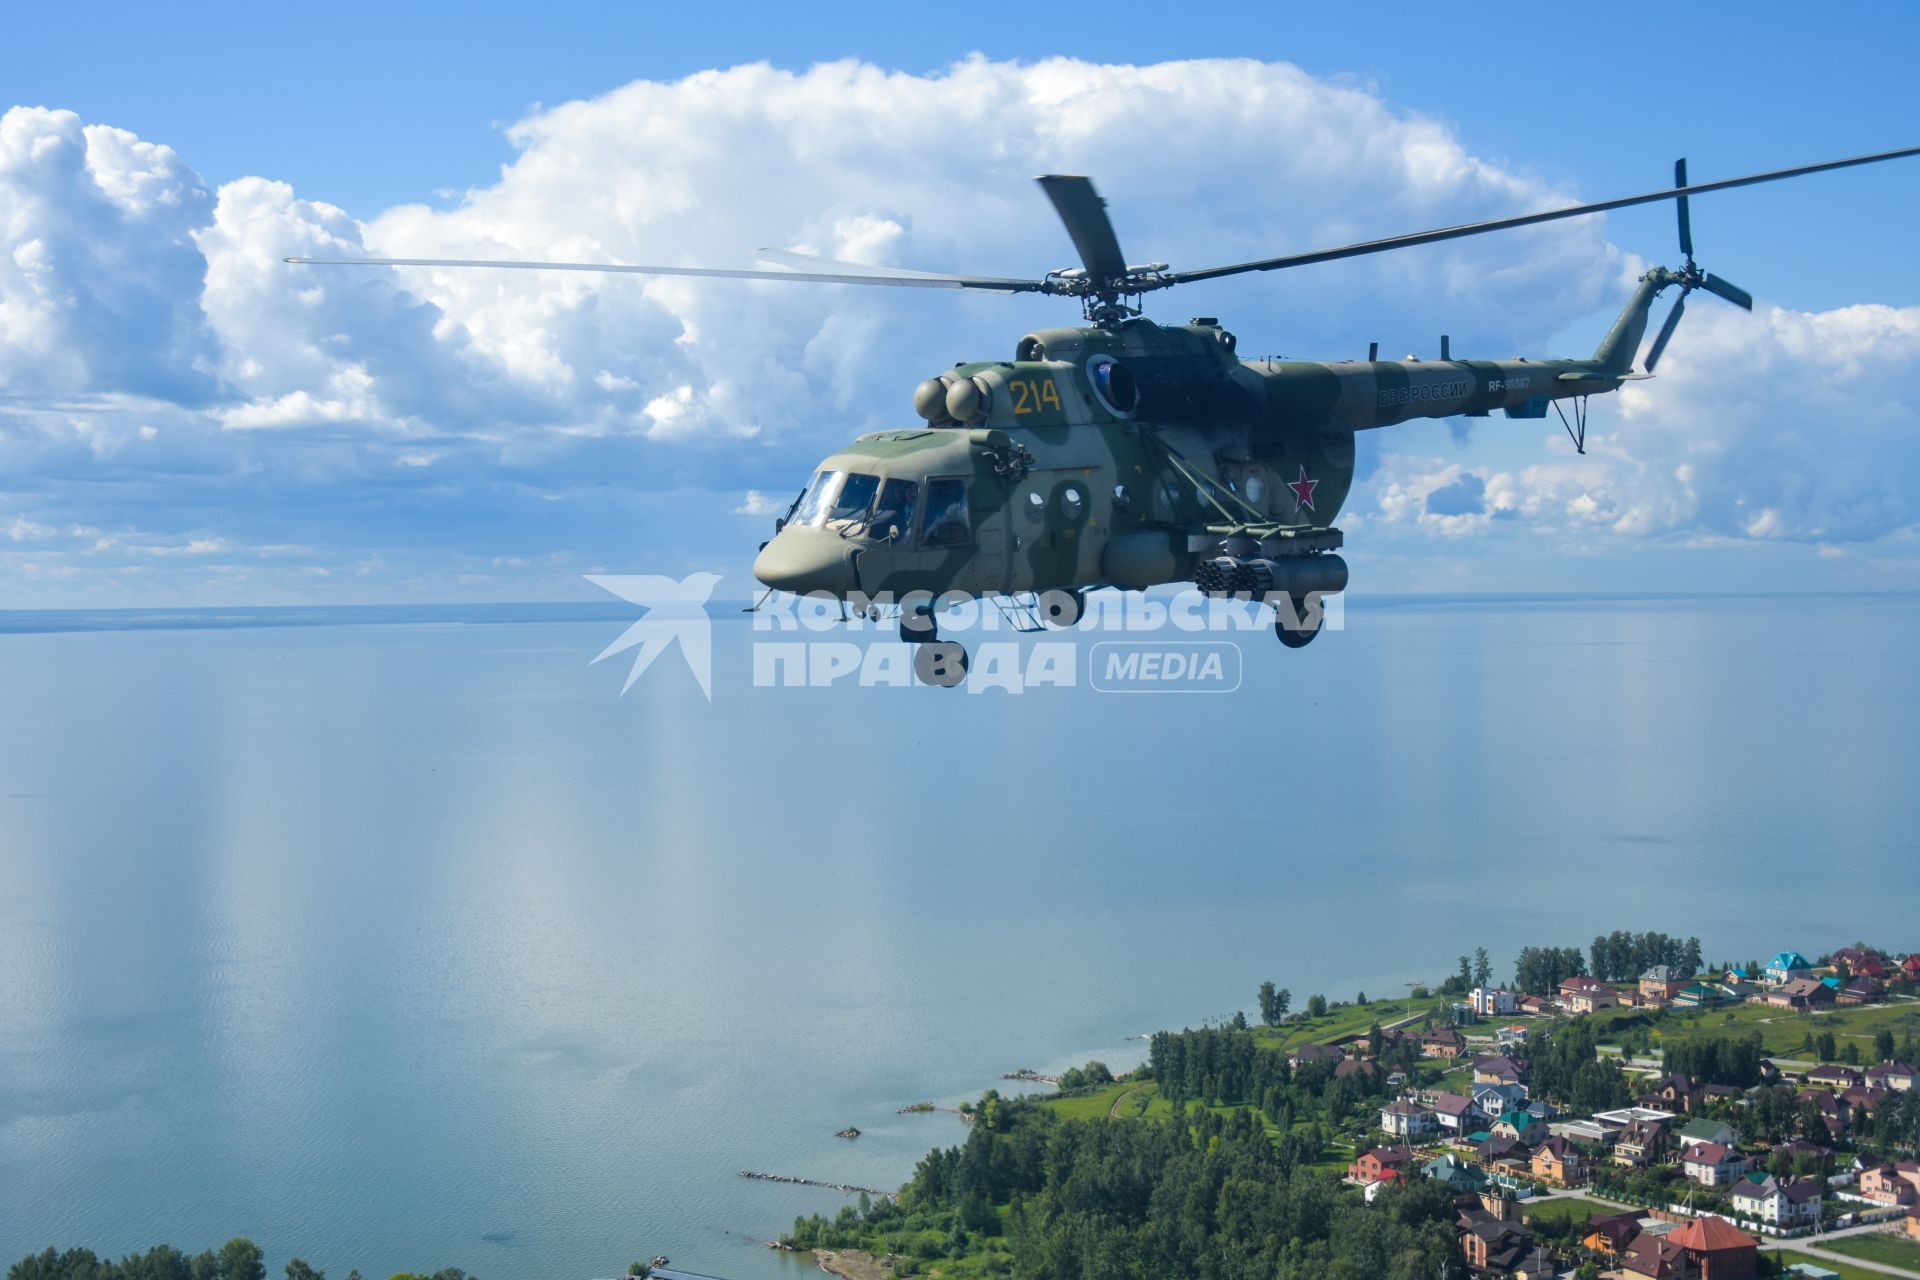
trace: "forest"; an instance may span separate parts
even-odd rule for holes
[[[1460,1275],[1450,1194],[1427,1179],[1386,1191],[1372,1207],[1340,1185],[1337,1173],[1310,1166],[1302,1143],[1272,1140],[1257,1114],[1245,1109],[1217,1112],[1178,1103],[1172,1120],[1119,1123],[1061,1119],[1035,1102],[995,1098],[982,1108],[965,1144],[927,1155],[897,1200],[846,1208],[835,1218],[801,1218],[783,1244],[793,1248],[858,1248],[895,1257],[897,1274],[913,1275],[938,1258],[963,1260],[943,1269],[950,1275],[1017,1275],[1026,1280],[1107,1280],[1178,1275],[1204,1280],[1429,1280]]]

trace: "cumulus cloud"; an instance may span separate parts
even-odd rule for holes
[[[294,267],[286,256],[500,257],[749,266],[764,245],[883,265],[1032,275],[1073,262],[1071,246],[1029,178],[1045,170],[1094,174],[1131,257],[1195,267],[1539,207],[1577,194],[1474,155],[1448,127],[1287,65],[1231,60],[1108,67],[1059,58],[1025,65],[974,58],[927,76],[842,61],[796,72],[755,65],[633,85],[533,114],[508,131],[518,155],[493,182],[443,202],[353,214],[265,174],[209,189],[170,148],[63,112],[16,107],[0,123],[0,531],[0,580],[78,576],[110,594],[116,573],[201,572],[258,585],[264,556],[294,574],[423,593],[470,579],[514,584],[641,556],[745,567],[733,510],[759,514],[851,434],[908,420],[911,387],[951,361],[1007,353],[1022,330],[1075,318],[1059,300],[572,273]],[[1690,320],[1658,380],[1621,398],[1626,418],[1588,461],[1555,456],[1520,471],[1388,455],[1356,499],[1355,521],[1467,540],[1498,522],[1846,543],[1911,521],[1887,473],[1812,469],[1815,442],[1869,418],[1891,440],[1912,393],[1911,317],[1870,308],[1815,317],[1776,313],[1758,350],[1722,319]],[[1637,265],[1586,220],[1371,259],[1194,287],[1156,313],[1225,315],[1250,353],[1341,356],[1369,341],[1425,351],[1444,328],[1462,350],[1525,350],[1620,292]],[[1757,451],[1737,421],[1773,424]],[[1797,474],[1766,483],[1765,468],[1791,463]],[[61,533],[81,526],[109,531],[91,542]],[[132,558],[135,546],[199,549]]]
[[[1695,304],[1654,380],[1630,385],[1616,397],[1592,401],[1594,422],[1611,415],[1613,428],[1588,437],[1588,455],[1578,458],[1563,437],[1547,437],[1543,462],[1508,470],[1387,452],[1375,488],[1379,512],[1386,522],[1447,538],[1494,532],[1502,519],[1538,531],[1627,539],[1669,538],[1711,546],[1713,539],[1778,540],[1828,544],[1872,541],[1913,529],[1920,511],[1910,492],[1920,455],[1920,308],[1857,306],[1816,314],[1771,308],[1755,315]],[[1476,488],[1482,501],[1469,504],[1464,487]]]

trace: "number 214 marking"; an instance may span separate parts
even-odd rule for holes
[[[1041,411],[1044,406],[1058,412],[1063,408],[1056,384],[1051,380],[1012,379],[1008,382],[1013,395],[1013,412],[1017,415],[1026,415]]]

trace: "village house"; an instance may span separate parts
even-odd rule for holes
[[[1660,1079],[1653,1091],[1646,1096],[1648,1100],[1671,1106],[1677,1111],[1683,1112],[1692,1110],[1702,1098],[1702,1091],[1685,1073],[1673,1072]]]
[[[1406,1168],[1413,1159],[1413,1152],[1405,1145],[1375,1147],[1362,1154],[1348,1166],[1347,1175],[1350,1180],[1363,1184],[1370,1184],[1389,1179],[1402,1179]]]
[[[1612,988],[1605,985],[1597,984],[1590,988],[1574,993],[1568,1001],[1568,1006],[1574,1014],[1588,1014],[1620,1005],[1621,1001],[1619,994]]]
[[[1401,1137],[1418,1137],[1430,1134],[1438,1129],[1439,1124],[1434,1110],[1404,1098],[1380,1108],[1380,1128],[1390,1136]]]
[[[1805,1078],[1809,1085],[1838,1090],[1852,1087],[1865,1081],[1863,1074],[1854,1068],[1839,1064],[1821,1064],[1808,1072]]]
[[[1746,1160],[1738,1150],[1728,1145],[1712,1142],[1699,1142],[1688,1147],[1682,1157],[1683,1172],[1688,1179],[1700,1185],[1710,1187],[1728,1186],[1746,1173]]]
[[[1729,1196],[1736,1212],[1769,1224],[1786,1228],[1808,1224],[1819,1219],[1823,1192],[1823,1185],[1815,1179],[1792,1180],[1784,1183],[1770,1175],[1755,1180],[1757,1175],[1749,1174],[1735,1185]]]
[[[1657,965],[1650,968],[1639,977],[1638,992],[1643,999],[1659,1002],[1670,1002],[1687,983],[1684,976],[1676,973],[1667,965]]]
[[[1695,1218],[1669,1234],[1667,1239],[1684,1250],[1689,1268],[1703,1280],[1744,1280],[1758,1273],[1758,1241],[1723,1218],[1709,1215]]]
[[[1838,949],[1830,956],[1836,966],[1842,966],[1849,975],[1863,975],[1875,978],[1884,978],[1889,970],[1884,957],[1871,949],[1863,949],[1849,946]]]
[[[1872,1004],[1884,1003],[1887,998],[1886,988],[1877,980],[1869,976],[1859,975],[1847,979],[1838,990],[1835,1000],[1838,1005],[1853,1007]]]
[[[1683,987],[1675,996],[1673,1002],[1676,1008],[1685,1009],[1697,1009],[1710,1008],[1726,1002],[1731,998],[1721,987],[1696,982]]]
[[[1475,1087],[1472,1096],[1473,1105],[1488,1119],[1498,1118],[1510,1108],[1525,1107],[1527,1098],[1527,1089],[1525,1085],[1515,1084],[1483,1084]]]
[[[1662,1161],[1671,1149],[1671,1141],[1667,1125],[1658,1122],[1635,1120],[1619,1132],[1614,1147],[1614,1162],[1618,1165],[1634,1168],[1645,1168]]]
[[[1298,1046],[1290,1052],[1287,1060],[1290,1067],[1296,1071],[1303,1065],[1319,1062],[1338,1062],[1344,1060],[1346,1056],[1343,1051],[1330,1045],[1308,1043]]]
[[[1914,1064],[1899,1060],[1889,1060],[1869,1068],[1865,1074],[1867,1083],[1902,1092],[1912,1089],[1920,1079],[1920,1074]]]
[[[1463,1257],[1471,1270],[1480,1275],[1533,1279],[1554,1276],[1555,1269],[1547,1252],[1534,1246],[1530,1230],[1518,1223],[1499,1219],[1482,1213],[1477,1219],[1465,1224],[1461,1239]]]
[[[1478,1017],[1493,1017],[1510,1015],[1517,1011],[1516,994],[1504,988],[1485,988],[1475,987],[1470,994],[1469,1000],[1472,1011]]]
[[[1622,1213],[1590,1219],[1587,1232],[1581,1241],[1582,1247],[1607,1259],[1618,1259],[1640,1232],[1639,1215],[1634,1213]]]
[[[1630,1242],[1621,1259],[1623,1272],[1635,1276],[1646,1277],[1650,1280],[1677,1280],[1684,1275],[1687,1254],[1679,1246],[1664,1235],[1643,1231]]]
[[[1432,1096],[1432,1109],[1439,1128],[1456,1136],[1472,1132],[1488,1119],[1471,1098],[1451,1092],[1440,1092]]]
[[[1913,1206],[1920,1202],[1920,1164],[1910,1160],[1871,1166],[1862,1170],[1859,1176],[1859,1188],[1862,1195],[1884,1205]]]
[[[1914,953],[1905,957],[1900,966],[1900,971],[1907,982],[1920,982],[1920,953]]]
[[[1530,1165],[1531,1176],[1552,1186],[1569,1187],[1583,1184],[1588,1179],[1588,1162],[1583,1152],[1568,1139],[1555,1135],[1547,1137],[1535,1150]]]
[[[1545,997],[1530,994],[1520,996],[1517,1001],[1517,1012],[1524,1014],[1539,1015],[1545,1013],[1549,1007],[1549,1003]]]
[[[1485,1172],[1480,1168],[1456,1155],[1449,1153],[1430,1161],[1423,1169],[1424,1176],[1442,1183],[1457,1194],[1478,1194],[1486,1189],[1489,1180]]]
[[[1766,997],[1766,1002],[1771,1006],[1799,1011],[1831,1007],[1836,998],[1834,989],[1822,982],[1808,977],[1803,977],[1790,980]]]
[[[1537,1115],[1524,1107],[1511,1107],[1502,1114],[1489,1131],[1496,1137],[1504,1137],[1531,1147],[1544,1138],[1547,1133],[1546,1123]]]
[[[1465,1038],[1458,1031],[1451,1028],[1433,1028],[1422,1032],[1419,1039],[1421,1057],[1455,1060],[1465,1049]]]
[[[1764,970],[1767,980],[1776,986],[1782,986],[1794,980],[1812,978],[1813,966],[1807,958],[1797,951],[1787,950],[1776,954]]]
[[[1487,1055],[1475,1059],[1472,1064],[1473,1080],[1474,1084],[1525,1084],[1526,1072],[1522,1063],[1505,1055]]]
[[[1703,1143],[1715,1143],[1732,1147],[1738,1142],[1737,1131],[1724,1121],[1705,1118],[1698,1118],[1689,1121],[1677,1134],[1678,1141],[1682,1148]]]
[[[1587,975],[1574,975],[1567,978],[1560,983],[1557,990],[1558,1001],[1562,1006],[1570,1008],[1575,997],[1599,989],[1607,989],[1605,984],[1598,979]]]

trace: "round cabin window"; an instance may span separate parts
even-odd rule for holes
[[[1060,498],[1062,513],[1068,520],[1077,520],[1082,514],[1085,504],[1084,494],[1076,487],[1070,486],[1062,491]]]

